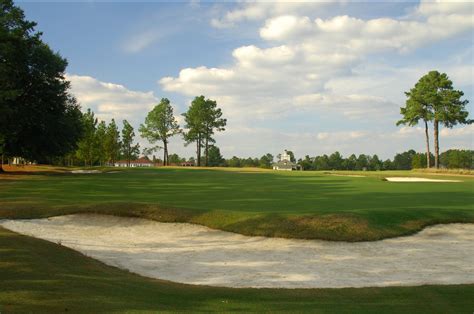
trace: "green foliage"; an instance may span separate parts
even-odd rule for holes
[[[440,155],[440,162],[442,166],[451,169],[474,169],[474,150],[448,150]]]
[[[259,163],[259,167],[262,168],[268,168],[266,169],[272,168],[272,166],[274,159],[273,155],[269,153],[267,153],[260,158]]]
[[[153,144],[160,140],[163,144],[164,153],[163,158],[163,164],[168,166],[168,148],[169,138],[177,134],[181,131],[173,113],[173,109],[168,98],[162,98],[159,104],[154,107],[148,114],[145,120],[145,123],[140,125],[139,131],[140,131],[142,137],[146,138],[149,142]]]
[[[131,125],[127,120],[123,120],[122,137],[122,142],[121,153],[123,157],[127,162],[127,166],[129,166],[132,159],[137,159],[140,152],[139,148],[139,144],[133,144],[135,135],[134,129]]]
[[[304,159],[300,159],[298,162],[301,166],[303,170],[312,170],[313,164],[312,165],[312,160],[309,155],[306,155]]]
[[[420,78],[413,88],[404,94],[408,97],[405,108],[401,108],[402,119],[396,125],[405,124],[412,126],[417,125],[420,120],[423,120],[425,125],[425,134],[427,145],[427,151],[426,153],[427,159],[430,155],[428,133],[428,122],[433,120],[434,130],[435,167],[438,167],[439,153],[439,122],[446,127],[451,128],[458,124],[469,124],[473,121],[467,118],[469,114],[466,108],[469,100],[460,100],[464,93],[458,90],[454,90],[452,82],[446,73],[440,73],[437,71],[430,71],[429,73]]]
[[[416,153],[416,154],[412,156],[412,161],[411,168],[414,169],[418,169],[425,168],[427,165],[427,158],[426,154],[418,153]],[[433,154],[430,154],[430,166],[433,166],[434,164],[434,158]]]
[[[393,161],[392,166],[393,170],[408,170],[412,169],[412,160],[416,153],[413,149],[403,153],[396,154]]]
[[[181,163],[186,161],[186,159],[185,158],[181,158],[179,155],[174,153],[169,156],[169,163],[172,164],[179,165]]]
[[[182,134],[187,145],[194,142],[196,143],[197,165],[201,166],[201,149],[205,148],[205,163],[208,164],[209,153],[208,153],[210,144],[215,143],[213,136],[215,131],[225,131],[226,119],[222,118],[222,113],[221,109],[217,107],[217,102],[209,99],[206,100],[204,96],[199,96],[194,98],[187,112],[183,114],[185,121],[185,128],[188,130]]]
[[[96,133],[97,121],[93,112],[89,108],[86,113],[84,113],[82,117],[82,121],[83,135],[78,144],[78,148],[76,152],[76,156],[81,160],[85,166],[92,166],[96,162],[97,158],[97,147],[96,142],[97,138],[95,134]]]
[[[343,169],[343,159],[342,155],[338,152],[336,150],[336,152],[330,155],[328,159],[328,164],[329,168],[336,170],[340,170]]]
[[[106,151],[106,140],[107,126],[105,122],[106,121],[101,121],[98,125],[95,134],[95,143],[96,147],[95,152],[99,165],[104,166],[107,160]]]
[[[220,152],[220,150],[217,146],[213,145],[210,145],[208,151],[208,166],[215,167],[224,165],[225,161]]]
[[[289,150],[286,151],[287,153],[290,157],[290,161],[292,162],[296,162],[296,159],[293,152]]]
[[[110,164],[114,164],[119,157],[121,144],[120,141],[120,133],[114,119],[113,118],[107,127],[104,142],[104,150],[105,158],[106,162]]]
[[[35,31],[36,23],[27,21],[22,10],[15,6],[11,0],[0,1],[0,137],[3,141],[2,146],[3,155],[18,156],[31,160],[44,161],[52,157],[65,154],[75,149],[77,140],[81,136],[80,109],[76,101],[68,92],[70,83],[64,79],[67,61],[58,54],[52,51],[49,46],[41,41],[41,33]]]

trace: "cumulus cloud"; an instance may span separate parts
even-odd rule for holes
[[[472,123],[471,125],[463,126],[455,128],[445,128],[441,129],[440,134],[443,137],[449,138],[460,137],[467,137],[470,141],[471,147],[474,143],[474,126]]]
[[[312,0],[275,0],[273,1],[243,1],[238,4],[237,8],[226,12],[220,17],[213,18],[211,21],[211,25],[217,28],[226,28],[235,26],[238,22],[261,20],[269,17],[293,13],[302,13],[310,11],[316,11],[319,7],[327,6],[337,1],[327,0],[316,1]]]
[[[126,119],[137,125],[142,119],[158,100],[151,91],[145,92],[129,90],[125,86],[107,82],[103,82],[93,77],[68,74],[67,78],[71,83],[71,89],[73,94],[78,100],[85,111],[88,107],[93,111],[100,120],[109,120],[113,117],[117,122]]]
[[[275,41],[286,41],[299,42],[304,41],[306,45],[317,47],[323,46],[327,49],[341,51],[350,51],[361,54],[389,50],[396,50],[400,52],[406,52],[428,43],[450,37],[473,28],[474,24],[472,13],[468,11],[449,14],[430,15],[421,19],[399,20],[388,18],[381,18],[365,20],[348,16],[337,16],[327,19],[316,18],[312,23],[307,16],[282,16],[273,18],[266,21],[265,26],[260,29],[260,34],[263,39]]]

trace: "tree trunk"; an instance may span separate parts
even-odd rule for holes
[[[1,173],[5,172],[3,168],[4,158],[4,154],[1,155],[0,169],[0,173]]]
[[[430,154],[429,139],[428,124],[426,120],[424,120],[425,126],[425,130],[426,144],[427,154],[426,152],[427,162],[427,168],[430,168]]]
[[[208,137],[206,137],[205,150],[205,165],[207,168],[208,164]]]
[[[197,166],[200,167],[201,165],[201,134],[198,135],[197,144]]]
[[[131,158],[130,155],[130,151],[131,149],[129,145],[127,148],[127,157],[126,155],[127,161],[127,167],[130,167],[130,162]]]
[[[163,165],[164,166],[165,166],[169,165],[168,158],[167,142],[165,141],[163,141],[164,148]]]
[[[435,158],[435,168],[439,169],[439,122],[435,117],[434,122],[434,140]]]

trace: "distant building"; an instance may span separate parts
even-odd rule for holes
[[[152,167],[156,165],[146,157],[142,157],[136,160],[131,160],[130,163],[130,167]],[[114,164],[115,167],[126,167],[129,165],[128,164],[127,160],[119,160],[121,161],[116,161]]]
[[[280,160],[277,162],[273,163],[273,170],[282,170],[287,171],[298,170],[299,166],[295,163],[291,161],[291,158],[286,149],[283,154],[281,154]]]

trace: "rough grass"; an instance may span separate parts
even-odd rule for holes
[[[57,313],[61,312],[84,313],[114,312],[258,312],[369,313],[472,313],[474,285],[464,285],[342,289],[236,289],[186,285],[145,278],[103,264],[72,250],[49,242],[20,235],[0,228],[0,313]]]
[[[42,171],[0,175],[0,218],[35,218],[74,213],[87,212],[147,218],[164,222],[189,222],[248,235],[254,235],[351,241],[375,240],[414,233],[429,225],[440,223],[463,222],[474,222],[474,177],[463,175],[460,183],[395,183],[383,181],[383,176],[420,176],[417,172],[361,172],[369,177],[352,177],[336,176],[319,172],[278,172],[247,169],[198,169],[162,168],[157,169],[121,169],[120,173],[83,174],[79,175]]]

